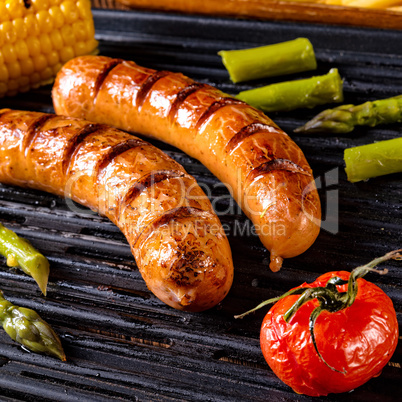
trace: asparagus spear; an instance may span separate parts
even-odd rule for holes
[[[310,41],[305,38],[297,38],[297,39],[276,44],[247,49],[237,50],[223,50],[217,53],[222,57],[222,61],[229,73],[230,79],[235,83],[243,81],[267,77],[290,74],[304,71],[316,69],[317,65],[313,47]]]
[[[7,265],[11,267],[20,267],[22,271],[31,276],[37,283],[43,294],[46,295],[46,291],[49,273],[49,263],[45,256],[40,253],[25,239],[20,237],[15,233],[5,227],[0,222],[0,254],[7,258]]]
[[[304,133],[325,132],[339,134],[349,133],[357,126],[374,126],[381,124],[393,123],[402,121],[402,95],[370,102],[366,102],[357,106],[353,105],[342,105],[333,109],[329,109],[322,112],[308,122],[303,126],[296,129],[295,132]]]
[[[33,310],[13,305],[13,304],[5,299],[0,289],[0,322],[8,335],[14,340],[25,346],[30,350],[37,353],[43,353],[54,356],[66,362],[66,357],[59,338],[50,326]]]
[[[255,107],[260,109],[265,112],[282,111],[287,111],[299,108],[311,108],[321,104],[336,102],[342,102],[343,98],[343,85],[342,80],[337,69],[333,68],[325,75],[299,80],[283,82],[241,92],[236,97]]]
[[[355,182],[387,174],[402,172],[402,137],[393,139],[356,147],[344,149],[344,158],[346,166],[345,170],[349,181],[351,182]]]

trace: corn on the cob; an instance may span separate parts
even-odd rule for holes
[[[24,92],[42,85],[51,83],[58,71],[66,61],[76,56],[95,52],[98,44],[96,40],[90,0],[0,0],[0,97],[15,95],[19,92]]]

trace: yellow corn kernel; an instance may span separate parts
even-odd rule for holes
[[[91,8],[89,2],[85,0],[78,0],[77,3],[78,10],[80,15],[83,20],[91,20]]]
[[[41,49],[42,53],[45,53],[46,54],[52,51],[52,46],[51,41],[49,35],[44,33],[45,34],[40,35],[39,38]]]
[[[0,96],[4,96],[6,93],[8,88],[6,83],[2,82],[0,82]]]
[[[13,95],[52,82],[56,74],[65,62],[76,56],[92,53],[96,53],[98,43],[95,38],[95,33],[90,0],[0,0],[0,97]]]
[[[14,62],[9,64],[9,74],[10,78],[13,78],[18,79],[21,75],[21,67],[19,62],[17,61]]]
[[[3,49],[2,50],[5,63],[12,63],[16,61],[17,57],[16,58],[16,53],[12,44],[8,43],[6,43],[3,47]]]
[[[14,18],[18,18],[22,17],[23,11],[23,10],[20,3],[18,1],[14,0],[7,0],[5,4],[5,6],[10,16],[11,16]]]
[[[29,78],[25,76],[21,76],[18,81],[19,87],[19,92],[27,92],[30,88],[30,82]]]
[[[59,72],[62,67],[62,65],[59,61],[59,63],[55,64],[52,68],[54,76],[56,76],[58,72]]]
[[[8,70],[4,64],[0,65],[0,82],[7,82],[9,78],[9,75]]]
[[[23,40],[19,40],[15,43],[14,48],[15,52],[18,59],[23,61],[27,59],[29,56],[29,52],[27,44],[27,42]]]
[[[41,48],[39,39],[35,36],[31,36],[27,38],[27,45],[29,52],[31,56],[36,56],[40,54],[41,52]]]
[[[41,79],[40,78],[40,74],[37,72],[33,72],[35,73],[32,73],[30,77],[29,76],[31,84],[37,84],[39,83]],[[34,87],[35,89],[35,86]]]
[[[61,3],[60,8],[64,15],[66,22],[70,24],[75,22],[79,17],[79,11],[76,5],[73,1],[63,1],[65,2]]]
[[[15,79],[9,79],[8,82],[8,90],[10,91],[14,91],[18,90],[18,81]]]
[[[27,36],[28,32],[27,28],[24,22],[23,18],[15,18],[17,19],[13,20],[13,24],[17,39],[23,39]]]
[[[72,24],[72,28],[74,36],[77,41],[85,41],[87,37],[87,33],[85,23],[84,25],[83,21],[77,21]]]
[[[57,51],[54,50],[46,54],[47,59],[48,63],[49,66],[53,66],[58,63],[60,59]]]
[[[36,36],[40,34],[40,31],[38,22],[35,15],[32,14],[25,17],[24,18],[24,22],[26,26],[30,36]]]
[[[74,44],[74,51],[77,56],[80,56],[85,54],[87,49],[86,44],[85,42],[79,41]]]
[[[50,15],[48,11],[44,10],[40,10],[36,15],[40,31],[43,32],[47,33],[52,31],[53,27],[53,20]]]
[[[60,58],[63,63],[64,63],[73,58],[74,56],[74,51],[72,47],[70,46],[64,46],[61,50],[59,54],[60,54]]]
[[[50,67],[46,67],[46,68],[42,70],[40,74],[42,82],[43,81],[48,81],[52,79],[53,77],[53,71]]]
[[[94,24],[89,21],[85,21],[86,30],[87,32],[88,38],[94,38],[95,34],[95,31]]]
[[[1,2],[0,5],[0,22],[6,21],[9,20],[9,14],[5,3]]]
[[[92,39],[87,41],[86,44],[87,48],[86,50],[86,54],[91,54],[89,53],[95,54],[97,53],[97,49],[98,43],[94,38]]]
[[[63,26],[65,22],[63,13],[60,9],[59,7],[54,6],[49,9],[49,14],[53,21],[54,28],[59,28]]]
[[[50,38],[52,43],[53,48],[56,50],[60,50],[63,46],[63,39],[60,33],[60,31],[56,29],[57,30],[53,30],[50,34]]]
[[[26,76],[21,76],[18,81],[19,81],[20,88],[21,87],[29,86],[30,81],[28,77]]]
[[[21,72],[23,76],[29,77],[34,73],[35,69],[34,64],[32,58],[26,58],[22,64],[21,65]]]
[[[0,31],[2,32],[4,40],[9,43],[13,43],[16,40],[17,36],[12,22],[10,21],[6,21],[1,24],[0,25]]]
[[[66,25],[62,27],[60,32],[63,39],[64,44],[68,46],[72,45],[75,43],[75,39],[73,30],[71,26],[70,25]]]
[[[48,0],[32,0],[31,2],[34,7],[35,7],[37,11],[44,10],[48,9],[50,5]]]
[[[39,72],[39,73],[47,67],[47,61],[46,57],[42,54],[36,55],[38,56],[33,57],[33,61],[35,69],[35,71]]]

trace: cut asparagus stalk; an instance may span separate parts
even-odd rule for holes
[[[300,80],[282,82],[241,92],[235,97],[265,112],[284,111],[288,111],[300,108],[312,108],[318,105],[343,101],[343,85],[342,80],[337,69],[330,69],[328,74]]]
[[[217,53],[222,57],[222,61],[229,73],[230,79],[235,83],[262,78],[289,74],[316,69],[317,65],[314,50],[310,41],[305,38],[297,38],[297,39],[276,44],[247,49],[235,50],[223,50]]]
[[[345,170],[347,174],[347,177],[350,182],[356,182],[367,179],[388,174],[402,172],[402,137],[393,139],[356,147],[344,149],[344,158],[346,166]]]

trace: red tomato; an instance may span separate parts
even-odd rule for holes
[[[378,376],[395,351],[398,339],[398,324],[395,311],[391,300],[379,287],[363,279],[357,279],[358,289],[356,299],[351,306],[336,312],[323,311],[316,320],[314,331],[317,347],[322,357],[329,366],[344,373],[337,372],[328,367],[318,355],[313,344],[309,328],[309,316],[319,304],[316,299],[309,301],[300,307],[289,321],[285,322],[283,315],[295,302],[300,296],[292,295],[278,301],[271,309],[265,317],[262,324],[260,338],[262,352],[267,362],[276,375],[297,393],[313,396],[319,396],[350,391],[363,384],[373,377]],[[311,284],[302,284],[302,288],[325,286],[330,278],[336,276],[348,281],[350,272],[339,271],[324,274]],[[336,286],[339,291],[343,292],[347,290],[348,285]]]

